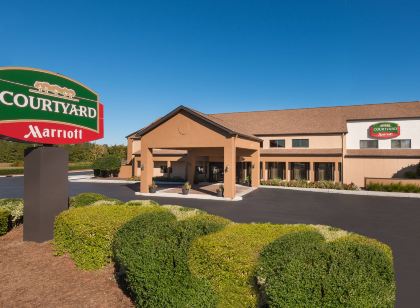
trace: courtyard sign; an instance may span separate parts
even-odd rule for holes
[[[400,127],[397,123],[389,122],[382,122],[371,125],[369,129],[369,136],[373,138],[386,139],[398,137],[400,134]]]
[[[99,95],[82,84],[67,77],[43,70],[17,67],[0,68],[0,139],[4,139],[45,144],[70,144],[81,143],[103,138],[103,106],[99,101]]]

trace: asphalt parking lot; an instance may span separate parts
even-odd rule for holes
[[[420,199],[364,196],[319,193],[260,188],[244,197],[242,201],[234,202],[205,200],[158,198],[152,198],[162,204],[175,204],[202,209],[210,213],[222,216],[237,222],[307,223],[312,224],[322,224],[334,226],[375,238],[390,245],[393,249],[397,283],[397,307],[416,307],[418,302],[420,266]],[[83,192],[97,192],[126,201],[133,199],[145,199],[133,194],[138,188],[138,184],[112,184],[70,183],[70,194],[74,195]],[[0,198],[15,197],[23,197],[23,177],[14,177],[10,178],[0,178]]]

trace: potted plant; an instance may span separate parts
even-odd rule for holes
[[[149,192],[152,193],[156,193],[157,187],[158,187],[154,181],[153,180],[151,185],[149,185]]]
[[[189,182],[185,182],[182,188],[182,194],[184,195],[188,195],[190,188],[191,190],[191,184],[190,186]]]
[[[223,197],[224,195],[224,187],[222,183],[216,190],[217,196],[219,197]]]

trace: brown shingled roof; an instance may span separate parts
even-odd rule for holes
[[[347,128],[346,121],[355,120],[366,120],[420,117],[420,102],[408,102],[377,104],[313,108],[265,111],[241,112],[213,114],[209,115],[229,123],[233,127],[245,129],[255,135],[292,134],[331,133],[343,133],[347,132]]]
[[[295,109],[242,112],[211,114],[205,114],[187,107],[181,106],[177,108],[165,116],[156,120],[148,126],[126,137],[136,136],[139,137],[144,133],[157,126],[175,113],[184,110],[207,121],[231,134],[238,134],[255,140],[259,140],[256,136],[268,135],[303,134],[320,134],[343,133],[347,133],[347,127],[346,122],[353,120],[370,120],[408,118],[420,118],[420,101],[414,102],[406,102],[360,105]]]

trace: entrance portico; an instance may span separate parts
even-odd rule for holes
[[[141,139],[141,157],[140,192],[145,193],[149,192],[149,187],[152,183],[153,173],[153,149],[187,150],[187,179],[192,185],[195,180],[197,161],[205,159],[209,162],[223,162],[223,173],[224,195],[228,198],[234,198],[236,194],[237,162],[249,162],[251,167],[250,183],[254,187],[258,187],[260,180],[260,144],[262,140],[246,133],[237,131],[210,117],[188,108],[181,106],[137,133]]]

